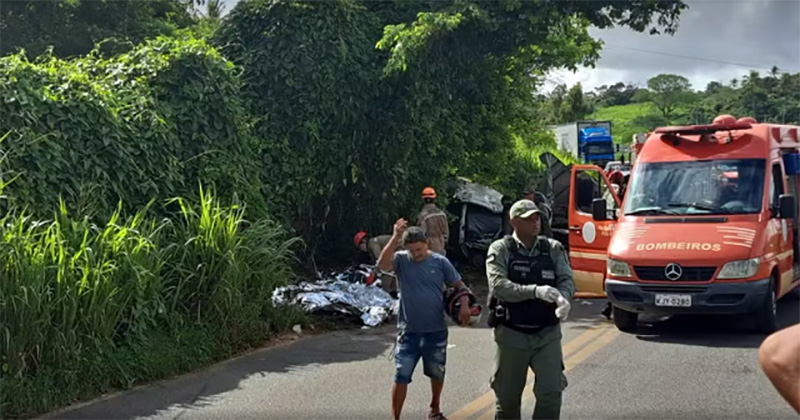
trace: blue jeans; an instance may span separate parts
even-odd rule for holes
[[[423,359],[423,370],[425,375],[435,381],[444,382],[448,329],[440,331],[427,333],[399,332],[397,339],[397,350],[395,354],[395,361],[396,369],[394,380],[396,384],[411,384],[413,374],[419,359]]]

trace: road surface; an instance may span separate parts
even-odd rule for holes
[[[606,301],[576,301],[562,332],[568,383],[561,418],[702,419],[710,418],[797,419],[796,415],[771,386],[758,365],[757,350],[765,336],[750,332],[748,317],[684,317],[661,319],[644,319],[636,333],[621,333],[600,314]],[[369,330],[342,331],[302,338],[216,365],[206,370],[98,400],[52,414],[46,418],[83,419],[367,419],[390,418],[390,393],[393,364],[389,359],[394,343],[394,326],[389,325]],[[488,386],[493,356],[491,330],[484,325],[473,328],[450,327],[447,379],[443,396],[443,410],[450,419],[487,419],[493,417],[493,395]],[[426,418],[429,401],[429,384],[418,365],[409,392],[402,418]],[[797,298],[789,297],[779,302],[780,326],[784,327],[800,322],[800,305]],[[530,378],[523,397],[523,418],[530,418],[533,402]]]

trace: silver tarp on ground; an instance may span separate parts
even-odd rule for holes
[[[361,269],[350,270],[327,278],[311,282],[305,281],[298,284],[276,289],[273,293],[272,301],[274,305],[294,304],[299,306],[305,311],[311,313],[338,313],[352,316],[362,321],[366,326],[373,327],[379,325],[385,321],[392,315],[396,305],[396,301],[376,283],[368,286],[364,281],[368,272],[362,265]]]

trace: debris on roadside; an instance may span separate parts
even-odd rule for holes
[[[396,314],[398,301],[380,287],[380,280],[367,286],[366,281],[372,271],[372,267],[364,265],[356,266],[339,273],[332,273],[314,281],[304,281],[298,284],[278,288],[273,293],[272,301],[275,306],[287,304],[298,305],[306,312],[317,314],[325,314],[344,315],[355,320],[360,320],[366,327],[375,327],[386,321],[392,316]]]

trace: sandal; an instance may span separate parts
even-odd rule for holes
[[[428,414],[428,420],[447,420],[447,419],[442,412],[434,413],[433,414],[432,412]]]

